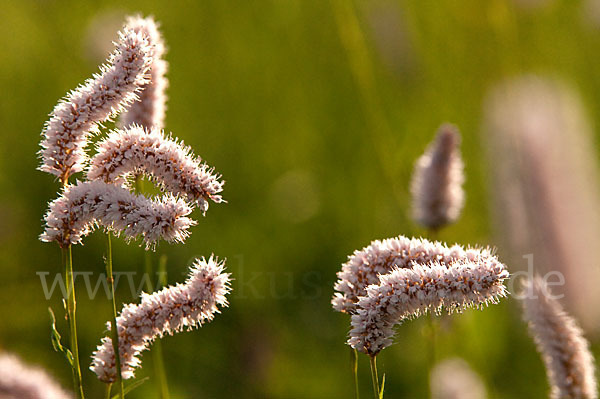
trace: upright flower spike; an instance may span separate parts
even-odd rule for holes
[[[494,219],[501,245],[515,265],[524,264],[523,257],[528,254],[532,255],[542,274],[555,271],[565,276],[565,285],[552,287],[556,295],[565,294],[564,306],[578,321],[586,331],[600,333],[600,312],[591,312],[589,308],[600,305],[600,292],[597,288],[600,275],[597,258],[588,248],[600,248],[600,169],[594,130],[580,94],[565,82],[544,76],[523,75],[502,82],[489,93],[485,102],[482,141],[486,146],[491,168],[493,195],[490,196]]]
[[[85,149],[90,135],[98,132],[98,124],[112,118],[137,98],[136,94],[148,81],[147,73],[152,63],[153,48],[144,34],[125,28],[119,35],[116,51],[108,58],[108,64],[100,67],[101,72],[70,93],[56,105],[43,131],[40,152],[42,163],[39,169],[57,176],[64,184],[72,174],[84,169],[87,159]]]
[[[219,194],[222,190],[223,183],[213,169],[193,156],[191,149],[170,138],[166,138],[162,132],[156,129],[148,131],[137,125],[133,125],[125,129],[113,131],[106,139],[99,143],[97,154],[93,157],[87,174],[88,180],[100,180],[109,183],[125,184],[128,175],[144,173],[148,175],[166,191],[184,196],[190,201],[196,202],[203,212],[207,211],[209,199],[217,203],[224,202]]]
[[[146,350],[155,339],[167,334],[171,335],[186,328],[198,327],[212,320],[219,311],[218,306],[225,308],[228,304],[226,296],[230,291],[230,274],[224,272],[224,262],[220,262],[215,258],[196,259],[190,270],[189,277],[185,283],[169,287],[152,294],[143,294],[140,305],[129,304],[124,306],[117,321],[119,340],[119,349],[123,379],[134,377],[134,369],[141,366],[141,362],[137,355]],[[109,383],[114,382],[116,377],[115,357],[111,338],[105,336],[93,355],[91,369],[101,381]]]
[[[122,114],[120,118],[120,126],[125,127],[135,123],[144,127],[149,130],[150,128],[163,129],[165,116],[167,98],[165,92],[168,86],[168,81],[166,74],[168,68],[168,64],[164,58],[166,49],[163,38],[160,32],[158,23],[151,17],[143,18],[140,16],[132,16],[127,19],[126,27],[135,32],[140,33],[147,37],[154,49],[149,82],[143,86],[142,90],[139,94],[139,100],[134,102],[127,111]]]
[[[557,300],[552,298],[548,287],[543,279],[538,276],[526,283],[522,294],[523,300],[524,319],[528,322],[530,334],[533,338],[545,364],[548,378],[551,388],[551,399],[597,399],[598,395],[595,374],[594,359],[589,349],[589,345],[576,323],[563,309]]]
[[[416,162],[411,183],[411,190],[413,205],[413,217],[417,223],[434,230],[455,221],[459,216],[464,204],[464,192],[462,187],[464,180],[464,168],[459,149],[460,139],[459,131],[454,125],[444,124],[439,128],[436,138],[430,145],[426,151]]]
[[[367,286],[371,284],[379,284],[379,275],[387,274],[395,268],[409,268],[416,264],[424,265],[433,262],[438,262],[443,265],[449,265],[459,260],[480,261],[499,262],[489,249],[473,248],[465,249],[458,245],[449,246],[440,242],[433,242],[419,238],[409,238],[402,236],[383,240],[375,240],[368,246],[359,251],[355,251],[342,266],[342,270],[337,273],[338,279],[334,286],[337,292],[332,299],[333,308],[338,312],[354,313],[359,297],[365,295]]]
[[[146,244],[147,249],[152,248],[160,238],[170,242],[183,242],[189,234],[188,229],[197,223],[186,216],[193,210],[184,200],[176,198],[169,194],[158,200],[151,200],[141,195],[136,195],[121,187],[99,181],[85,181],[67,187],[59,198],[53,201],[45,217],[46,228],[40,239],[46,242],[56,241],[63,248],[73,244],[77,244],[97,226],[101,225],[118,235],[122,234],[129,240],[141,236]]]
[[[0,357],[0,397],[4,399],[70,399],[72,395],[63,390],[46,372],[41,369],[24,364],[20,359],[13,355],[9,354],[2,354]]]
[[[443,307],[450,313],[454,311],[461,311],[469,307],[478,307],[496,302],[507,294],[503,283],[510,276],[503,264],[489,258],[475,261],[461,260],[445,265],[438,262],[432,262],[426,265],[413,264],[412,268],[396,269],[385,275],[380,275],[380,283],[368,286],[366,295],[359,298],[356,313],[352,315],[350,337],[347,343],[354,348],[371,356],[376,356],[380,351],[393,344],[394,326],[409,318],[417,317],[429,311],[440,312]]]

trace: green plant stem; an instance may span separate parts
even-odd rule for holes
[[[70,343],[73,360],[72,365],[72,370],[74,385],[74,389],[78,397],[83,399],[84,395],[82,381],[79,358],[76,321],[76,305],[75,290],[73,274],[72,251],[71,244],[67,248],[63,248],[62,252],[63,258],[63,262],[65,266],[65,283],[68,295],[66,308],[70,331]]]
[[[162,345],[159,339],[154,344],[151,354],[153,362],[155,375],[157,377],[161,399],[168,399],[170,398],[163,356]],[[151,252],[145,251],[144,258],[144,268],[146,276],[145,281],[145,288],[148,293],[152,293],[154,291],[153,286],[153,281],[152,276],[154,275]],[[136,189],[139,194],[142,194],[144,190],[144,183],[141,175],[136,175],[135,179],[136,185]]]
[[[152,355],[155,373],[157,377],[161,399],[168,399],[170,398],[165,368],[162,351],[162,345],[159,339],[154,344]],[[153,267],[151,255],[147,250],[145,253],[145,271],[147,278],[145,279],[147,292],[151,293],[153,289],[152,285]]]
[[[379,393],[380,391],[378,377],[376,360],[376,356],[370,356],[370,364],[372,381],[374,393],[374,397],[375,399],[379,399]]]
[[[351,364],[351,369],[353,377],[354,382],[355,394],[355,399],[359,399],[359,393],[358,378],[357,374],[358,364],[358,353],[356,349],[354,348],[350,348]]]
[[[112,383],[108,383],[106,384],[105,399],[110,399],[111,397],[111,393]]]
[[[106,267],[107,279],[110,286],[113,313],[111,322],[112,326],[111,329],[112,337],[113,351],[115,354],[115,361],[118,381],[120,388],[120,395],[121,399],[124,399],[125,394],[124,391],[124,386],[121,371],[121,364],[119,348],[119,343],[117,323],[117,318],[116,301],[114,284],[112,254],[111,233],[107,231],[107,244]]]

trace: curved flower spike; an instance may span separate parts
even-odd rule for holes
[[[459,131],[454,125],[444,124],[439,129],[436,137],[422,156],[416,162],[411,184],[411,192],[413,199],[413,217],[415,221],[430,229],[437,229],[444,225],[454,222],[459,216],[464,204],[464,192],[462,186],[464,181],[463,164],[459,151],[460,137]]]
[[[154,129],[147,131],[141,126],[134,125],[121,131],[117,130],[112,132],[106,139],[99,143],[97,154],[93,157],[87,176],[89,180],[102,180],[108,183],[126,184],[126,175],[142,173],[147,174],[166,191],[185,196],[188,200],[196,202],[203,212],[207,211],[209,199],[217,203],[224,202],[219,194],[222,190],[223,182],[219,181],[220,175],[214,174],[214,170],[191,155],[191,149],[170,138],[165,138],[161,131]]]
[[[471,248],[465,249],[458,245],[449,247],[445,244],[440,242],[433,242],[419,238],[409,238],[402,236],[394,238],[373,241],[370,245],[351,255],[346,263],[342,265],[342,270],[337,273],[338,279],[334,286],[337,292],[332,299],[333,308],[337,311],[348,313],[353,313],[356,308],[356,303],[359,297],[365,295],[367,286],[371,284],[379,284],[379,275],[388,274],[393,268],[408,268],[415,264],[428,264],[432,262],[438,262],[443,265],[448,265],[459,260],[478,262],[483,260],[495,263],[500,263],[489,249]]]
[[[46,242],[57,241],[61,247],[80,243],[82,238],[90,233],[97,225],[101,225],[118,235],[122,233],[128,240],[141,236],[146,244],[146,249],[152,248],[160,238],[170,242],[183,242],[189,234],[188,229],[197,223],[186,216],[190,214],[192,209],[184,200],[168,195],[159,200],[152,200],[140,195],[135,195],[124,188],[99,181],[90,182],[86,181],[67,187],[59,198],[53,201],[45,216],[46,228],[40,239]]]
[[[120,116],[120,126],[126,127],[134,123],[136,123],[148,129],[155,128],[162,129],[164,125],[167,98],[164,92],[168,86],[168,80],[165,76],[168,68],[168,63],[163,59],[166,52],[164,41],[160,32],[158,23],[151,17],[143,18],[140,16],[132,16],[127,19],[126,27],[135,32],[139,32],[146,36],[154,49],[152,65],[150,71],[150,82],[144,85],[139,95],[139,100],[134,102],[127,111]]]
[[[559,302],[551,297],[549,288],[540,276],[526,282],[523,293],[523,301],[524,317],[529,325],[529,330],[545,363],[548,379],[551,386],[551,399],[567,398],[597,399],[598,395],[593,356],[590,351],[589,346],[576,322],[564,311]]]
[[[208,260],[196,259],[190,270],[189,277],[185,283],[169,287],[152,294],[143,294],[140,305],[129,304],[124,306],[117,320],[119,340],[119,349],[123,379],[134,377],[134,369],[141,366],[141,361],[137,356],[149,346],[157,337],[181,331],[185,328],[199,327],[206,322],[210,322],[219,311],[218,306],[224,307],[228,305],[226,295],[231,291],[229,274],[224,272],[224,263],[211,256]],[[105,336],[93,355],[91,369],[101,381],[109,383],[114,382],[116,377],[115,357],[111,338]]]
[[[352,316],[350,336],[348,344],[354,348],[371,356],[377,355],[380,351],[393,343],[394,331],[393,327],[408,318],[415,317],[432,310],[439,313],[443,306],[450,313],[470,307],[477,307],[497,302],[500,297],[506,296],[506,290],[503,283],[510,275],[502,264],[491,259],[482,259],[477,261],[461,260],[448,265],[433,262],[427,265],[414,264],[412,268],[396,269],[388,274],[380,276],[380,284],[368,286],[366,296],[359,298],[357,312]]]
[[[70,93],[56,105],[43,131],[40,154],[42,159],[40,170],[56,175],[64,184],[71,174],[82,171],[87,160],[85,149],[89,136],[98,131],[98,123],[111,119],[137,98],[136,93],[148,80],[146,75],[151,65],[153,50],[145,35],[125,28],[119,35],[118,47],[108,60],[108,65],[101,66],[101,72]]]
[[[0,397],[7,399],[65,399],[73,397],[65,391],[42,369],[24,364],[20,359],[13,355],[9,354],[2,354],[0,357]]]

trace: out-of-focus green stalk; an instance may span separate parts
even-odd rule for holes
[[[153,362],[155,375],[158,381],[160,396],[161,399],[168,399],[170,398],[163,355],[161,340],[157,340],[154,344],[151,354]],[[153,283],[154,279],[152,278],[154,274],[152,260],[151,252],[145,251],[144,258],[144,270],[146,275],[145,282],[145,288],[148,293],[152,293],[154,290]],[[137,192],[141,194],[144,190],[144,183],[141,175],[137,175],[135,179]]]
[[[380,391],[378,377],[377,367],[376,360],[376,356],[370,356],[370,364],[372,381],[374,393],[374,397],[375,399],[379,399],[380,397]]]
[[[112,318],[111,322],[112,326],[111,328],[112,336],[113,351],[115,355],[115,360],[117,376],[120,388],[120,398],[124,399],[125,394],[124,391],[124,387],[121,370],[121,365],[119,347],[119,339],[118,335],[116,301],[114,284],[113,271],[111,233],[107,231],[107,244],[106,267],[107,279],[109,283],[110,287],[112,303]],[[110,387],[109,389],[109,395],[110,393]]]
[[[358,364],[358,354],[356,349],[354,348],[350,348],[351,364],[351,369],[353,376],[355,392],[355,399],[359,399],[359,393],[358,378],[357,374]]]
[[[74,389],[79,399],[83,399],[84,395],[82,381],[79,358],[76,319],[76,302],[74,280],[73,275],[72,252],[71,244],[67,248],[63,248],[62,252],[63,262],[65,266],[65,283],[68,297],[66,307],[70,330],[70,349],[73,357],[72,364],[72,370],[74,385]]]

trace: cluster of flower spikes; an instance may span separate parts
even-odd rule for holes
[[[188,228],[196,223],[187,217],[191,212],[193,203],[198,205],[203,213],[208,209],[208,199],[218,203],[223,201],[220,195],[223,185],[219,175],[193,155],[189,148],[165,135],[162,130],[166,97],[163,92],[167,85],[165,74],[167,64],[162,58],[165,46],[152,18],[131,17],[120,34],[117,48],[99,74],[71,93],[56,106],[43,132],[40,169],[55,175],[63,182],[64,188],[59,198],[52,202],[45,216],[46,228],[40,239],[47,242],[56,241],[62,248],[81,242],[81,238],[97,227],[101,226],[130,240],[141,237],[148,248],[153,248],[160,238],[170,242],[183,242],[189,234]],[[161,198],[153,199],[130,192],[126,177],[145,173],[154,180],[165,193]],[[91,135],[99,132],[99,124],[121,114],[121,126],[98,144],[98,153],[90,160],[85,151]],[[68,185],[68,177],[87,168],[87,180]],[[133,123],[137,117],[144,126]]]
[[[442,307],[451,312],[496,302],[507,294],[503,283],[510,276],[505,267],[489,249],[465,248],[455,245],[450,247],[440,242],[433,242],[423,239],[400,237],[374,241],[367,247],[351,255],[338,274],[338,280],[335,285],[337,292],[331,301],[335,310],[351,314],[352,319],[349,346],[375,357],[382,349],[393,344],[394,326],[408,318],[415,317],[432,310],[439,312]]]
[[[152,18],[128,17],[115,52],[101,72],[65,98],[55,109],[43,133],[40,169],[58,176],[63,184],[63,193],[52,202],[45,217],[46,227],[40,238],[44,242],[57,242],[63,248],[78,243],[95,228],[100,226],[129,240],[142,237],[147,249],[153,248],[160,239],[170,242],[183,242],[196,222],[188,217],[195,204],[204,214],[208,208],[208,201],[224,202],[220,194],[223,187],[220,175],[194,155],[190,148],[163,133],[167,63],[163,58],[165,47],[156,23]],[[143,294],[140,305],[129,304],[125,306],[116,320],[122,378],[131,378],[140,363],[138,355],[157,338],[211,321],[220,306],[227,306],[226,295],[230,292],[229,274],[224,272],[224,263],[212,257],[208,260],[196,258],[187,281],[151,294]],[[106,336],[93,354],[91,368],[103,382],[113,383],[117,376],[115,354],[112,339]],[[160,198],[153,199],[131,192],[130,178],[145,175],[152,179],[165,194]],[[90,160],[85,152],[90,136],[99,132],[99,124],[111,119],[120,114],[119,127],[98,143],[96,153]],[[69,176],[85,169],[87,179],[71,185],[67,183]]]

